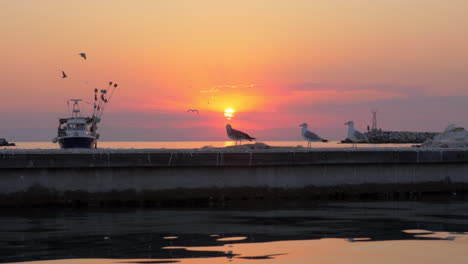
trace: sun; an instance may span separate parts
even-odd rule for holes
[[[225,108],[224,115],[225,116],[227,120],[231,120],[234,116],[235,110],[231,108],[227,108],[226,110]]]

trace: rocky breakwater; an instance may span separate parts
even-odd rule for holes
[[[373,130],[375,131],[366,132],[365,134],[368,138],[370,143],[422,143],[429,139],[432,139],[440,133],[428,132],[419,132],[393,131],[389,131]]]
[[[15,143],[9,143],[6,139],[2,138],[0,138],[0,146],[15,146]]]

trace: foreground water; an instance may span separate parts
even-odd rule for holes
[[[174,149],[186,149],[201,148],[206,146],[217,147],[233,146],[236,142],[232,141],[171,141],[149,142],[101,142],[97,143],[99,148],[106,148],[137,149],[157,149],[161,148]],[[3,147],[10,149],[59,149],[58,145],[51,142],[16,142],[16,146],[12,147]],[[289,146],[293,147],[302,146],[307,146],[307,142],[303,141],[263,141],[261,142],[271,146]],[[352,144],[345,144],[336,141],[327,143],[319,142],[312,142],[312,148],[347,148],[352,146]],[[372,147],[408,147],[415,144],[359,144],[359,148]]]
[[[159,210],[116,210],[112,211],[92,210],[2,210],[0,214],[0,262],[7,263],[30,261],[34,263],[173,263],[201,264],[220,263],[393,263],[468,263],[468,202],[425,203],[417,202],[364,202],[359,203],[336,203],[301,206],[290,206],[286,209],[259,210],[255,209]]]

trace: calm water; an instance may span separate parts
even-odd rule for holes
[[[184,149],[201,148],[205,146],[219,147],[234,146],[234,141],[189,141],[171,142],[165,141],[167,142],[98,142],[98,148],[115,148],[134,149],[157,148],[180,149]],[[3,147],[10,149],[56,149],[60,147],[58,145],[51,142],[16,142],[16,147]],[[261,142],[273,146],[290,146],[294,147],[299,146],[307,146],[306,141],[263,141]],[[320,142],[316,142],[312,144],[312,148],[348,148],[352,146],[351,144],[342,144],[338,142],[330,142],[326,143]],[[358,148],[371,147],[408,147],[415,144],[359,144]]]
[[[0,220],[0,262],[5,263],[28,261],[47,263],[182,263],[190,264],[239,263],[410,263],[468,263],[468,202],[436,203],[404,202],[368,202],[364,203],[334,203],[303,207],[292,207],[280,210],[123,210],[116,211],[86,210],[24,210],[18,211],[2,210]]]

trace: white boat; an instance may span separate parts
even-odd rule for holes
[[[97,142],[99,138],[99,134],[97,132],[98,126],[97,126],[101,119],[105,104],[107,104],[118,84],[109,83],[109,88],[113,88],[112,92],[108,100],[106,97],[107,91],[106,89],[100,90],[101,94],[98,98],[98,89],[95,89],[94,104],[94,109],[91,117],[81,116],[81,112],[79,104],[82,100],[80,99],[70,99],[67,103],[73,102],[72,106],[71,117],[67,118],[60,118],[58,128],[57,137],[51,141],[59,144],[61,148],[97,148]]]
[[[61,118],[59,121],[58,133],[57,137],[53,140],[54,144],[58,142],[61,148],[95,148],[97,145],[97,141],[100,135],[96,132],[97,128],[98,119],[95,117],[86,117],[80,116],[79,102],[83,100],[79,99],[70,99],[73,104],[72,117],[68,118]]]

